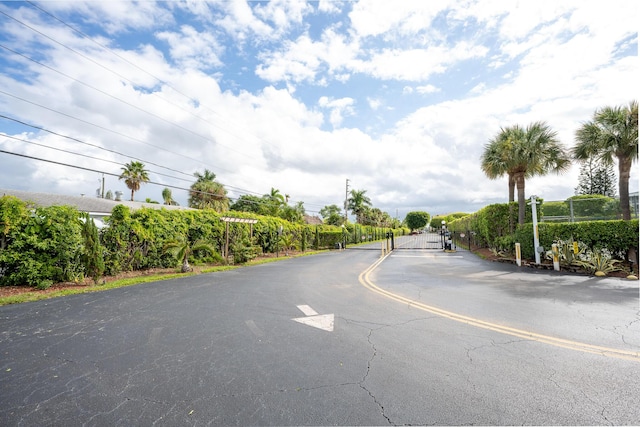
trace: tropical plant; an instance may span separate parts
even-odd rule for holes
[[[544,122],[535,122],[524,128],[517,125],[502,129],[494,139],[485,147],[485,151],[482,157],[482,169],[490,179],[494,179],[506,173],[515,183],[518,195],[518,223],[523,224],[525,220],[525,210],[526,206],[525,193],[525,179],[537,175],[544,175],[552,171],[558,173],[565,171],[570,165],[570,159],[557,138],[556,133]]]
[[[162,192],[162,196],[164,204],[165,205],[178,205],[178,203],[172,198],[172,194],[171,190],[167,187],[165,187]]]
[[[481,169],[489,179],[497,179],[507,175],[508,187],[508,201],[513,203],[515,192],[515,182],[510,164],[511,158],[510,152],[513,147],[513,142],[510,137],[509,129],[501,128],[499,133],[485,145],[484,151],[481,157]]]
[[[236,240],[231,244],[231,251],[233,255],[234,264],[242,264],[247,262],[251,260],[256,257],[259,253],[259,247],[252,244],[248,237],[244,237]]]
[[[279,242],[280,247],[285,251],[285,256],[288,256],[288,252],[289,250],[293,250],[296,248],[297,244],[297,238],[293,234],[293,233],[288,232],[290,233],[285,233],[280,237]]]
[[[81,220],[83,221],[82,232],[82,236],[84,240],[84,251],[81,258],[84,266],[85,274],[93,279],[95,284],[99,279],[105,272],[104,254],[103,253],[104,249],[100,242],[99,233],[94,221],[88,214],[85,213],[81,215]]]
[[[252,195],[242,195],[228,208],[233,211],[245,212],[249,212],[263,215],[267,213],[265,207],[265,199],[258,196]]]
[[[558,252],[558,256],[560,264],[565,266],[578,265],[578,263],[584,256],[587,250],[585,243],[575,241],[571,238],[567,240],[557,239],[555,242]],[[553,251],[551,250],[546,252],[546,258],[552,260],[553,258]]]
[[[350,191],[350,196],[347,201],[347,207],[356,217],[356,222],[361,223],[365,212],[367,208],[371,206],[371,202],[370,198],[366,196],[367,190],[354,190],[356,189]]]
[[[576,132],[575,137],[576,145],[572,148],[572,153],[575,159],[584,162],[594,157],[606,165],[612,165],[615,157],[618,163],[619,191],[620,201],[623,219],[627,220],[631,219],[631,215],[629,199],[629,182],[632,163],[638,159],[638,101],[632,101],[627,106],[604,107],[595,111],[592,120],[583,124]]]
[[[215,254],[215,249],[210,244],[203,240],[199,240],[192,243],[185,239],[176,240],[166,243],[163,248],[165,252],[169,253],[178,259],[182,263],[181,270],[183,273],[191,271],[188,259],[191,254],[196,251],[206,251],[213,255]]]
[[[229,200],[227,196],[227,192],[223,185],[215,181],[216,174],[206,169],[204,174],[197,172],[193,173],[196,178],[195,183],[191,185],[189,193],[189,207],[200,209],[212,209],[218,212],[226,212],[229,208]]]
[[[344,217],[342,214],[341,208],[334,204],[332,205],[328,205],[322,208],[319,213],[322,217],[325,224],[333,225],[338,226],[342,225],[344,222]]]
[[[597,276],[605,276],[609,273],[622,270],[622,267],[619,265],[622,261],[613,258],[605,251],[600,249],[600,250],[587,251],[585,258],[587,259],[579,259],[574,262]]]
[[[141,162],[136,161],[132,161],[129,163],[125,164],[125,166],[121,168],[123,172],[120,175],[119,179],[124,181],[126,185],[131,191],[131,201],[135,200],[134,199],[134,193],[139,190],[142,183],[149,181],[148,171],[145,170],[145,165]]]
[[[285,196],[282,195],[278,189],[271,188],[270,193],[263,196],[264,201],[265,199],[266,214],[272,216],[279,216],[280,210],[286,205],[286,201]]]
[[[304,206],[304,202],[300,201],[301,202],[296,202],[294,206],[286,205],[281,209],[279,216],[284,219],[290,222],[295,223],[304,223],[304,216],[306,212]]]

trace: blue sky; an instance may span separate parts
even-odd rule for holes
[[[423,1],[419,0],[315,1],[176,1],[89,1],[0,2],[0,113],[10,119],[0,119],[0,149],[116,174],[133,157],[146,163],[156,185],[144,185],[135,198],[160,200],[163,185],[188,188],[193,172],[210,169],[235,198],[243,194],[265,194],[275,187],[314,213],[329,204],[343,205],[346,178],[351,188],[366,190],[374,206],[401,218],[411,209],[438,214],[458,211],[473,212],[486,205],[507,201],[507,178],[492,181],[483,176],[478,162],[484,146],[502,127],[542,120],[550,124],[568,150],[574,143],[574,131],[600,107],[625,104],[638,97],[638,5],[635,0],[593,1]],[[0,153],[0,188],[94,195],[101,174]],[[528,179],[526,194],[560,201],[574,194],[579,168],[576,164],[568,173]],[[127,192],[124,183],[107,174],[105,188]],[[74,138],[66,138],[18,124],[17,120]],[[175,188],[173,197],[185,205],[188,192]],[[632,170],[631,191],[638,191],[638,165]]]

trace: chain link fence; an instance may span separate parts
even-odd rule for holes
[[[622,219],[622,212],[619,198],[601,197],[594,197],[592,198],[572,198],[562,201],[547,201],[545,200],[541,208],[541,222],[574,222],[587,221],[610,220],[617,220]],[[638,192],[630,194],[630,209],[632,218],[638,218]]]

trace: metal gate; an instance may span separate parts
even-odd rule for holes
[[[441,236],[439,232],[424,232],[426,233],[415,234],[407,236],[395,236],[395,250],[404,249],[444,249],[443,242],[444,244],[443,236]]]

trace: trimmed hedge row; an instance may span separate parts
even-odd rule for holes
[[[44,289],[56,282],[78,281],[87,276],[96,278],[102,274],[113,275],[123,271],[174,267],[180,262],[164,248],[167,243],[179,241],[192,243],[202,240],[215,247],[217,254],[200,251],[193,252],[188,260],[193,263],[206,263],[219,261],[227,246],[236,261],[246,260],[249,253],[270,253],[296,248],[303,250],[333,248],[339,243],[351,243],[376,240],[385,236],[386,229],[349,224],[345,228],[333,226],[295,224],[279,218],[232,211],[222,215],[210,210],[159,210],[144,208],[133,211],[122,205],[115,206],[106,222],[107,226],[100,231],[98,243],[95,237],[97,233],[92,231],[93,222],[75,208],[64,206],[33,208],[15,197],[5,196],[0,199],[0,286],[15,285],[29,285]],[[255,224],[222,221],[221,215],[258,220]],[[393,232],[403,234],[409,230],[400,229]],[[244,256],[236,257],[240,252]]]
[[[449,230],[454,232],[475,233],[474,239],[477,245],[513,252],[515,242],[521,243],[522,257],[529,259],[534,258],[532,213],[531,209],[527,209],[526,223],[522,225],[517,225],[518,205],[515,201],[511,203],[490,205],[471,215],[455,220],[448,224]],[[571,239],[585,243],[590,249],[606,249],[615,257],[623,260],[630,249],[638,250],[639,232],[639,223],[636,219],[629,221],[616,220],[604,221],[593,221],[569,223],[538,223],[538,232],[540,245],[548,251],[556,240],[567,241]]]
[[[539,244],[549,251],[553,243],[558,240],[568,241],[572,239],[583,243],[592,249],[607,249],[616,259],[624,259],[629,249],[637,249],[639,238],[639,221],[636,219],[628,221],[617,220],[603,221],[596,221],[572,223],[540,223],[538,226]],[[513,242],[521,242],[522,257],[531,259],[535,256],[533,244],[533,224],[524,224],[518,228],[513,237]]]

